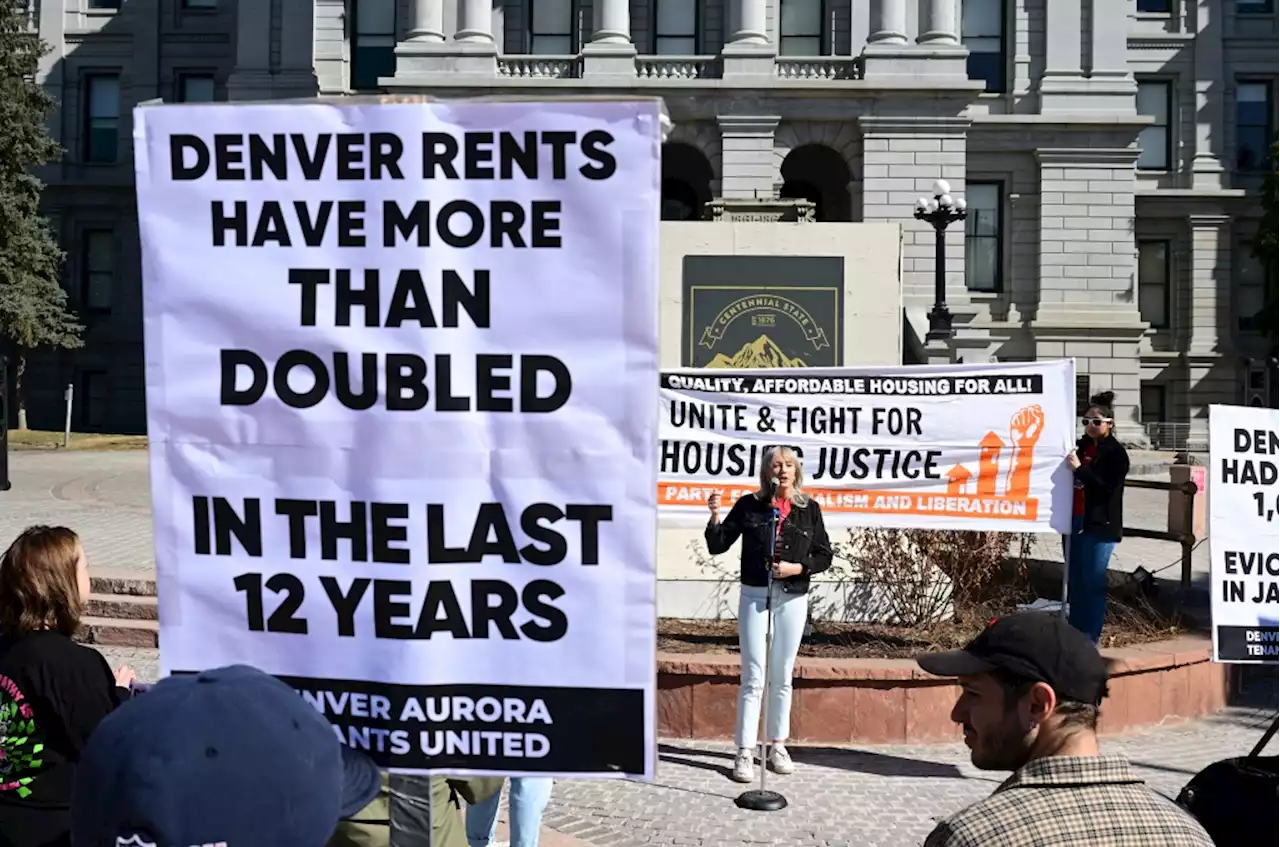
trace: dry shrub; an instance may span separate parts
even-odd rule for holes
[[[930,625],[951,618],[962,625],[990,612],[1005,612],[1029,593],[1025,562],[1030,550],[1030,536],[991,532],[864,529],[850,531],[848,543],[838,546],[837,554],[852,563],[860,578],[876,585],[888,619],[902,626]]]

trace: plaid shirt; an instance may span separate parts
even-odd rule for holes
[[[1213,842],[1198,822],[1171,801],[1147,787],[1132,771],[1127,761],[1119,756],[1047,757],[1033,760],[1018,770],[989,797],[941,821],[925,842],[925,847],[1025,847],[1030,844],[1069,847],[1214,847]]]

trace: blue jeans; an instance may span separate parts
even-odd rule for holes
[[[512,777],[510,781],[509,813],[510,847],[538,847],[542,815],[551,795],[553,783],[552,778]],[[498,820],[501,792],[497,792],[486,802],[467,808],[465,824],[466,836],[470,847],[487,847],[492,842]]]
[[[1103,538],[1094,531],[1081,529],[1082,519],[1074,518],[1068,569],[1068,620],[1071,625],[1091,638],[1095,646],[1099,643],[1106,611],[1109,561],[1116,546],[1116,542]]]
[[[745,586],[741,587],[738,618],[740,646],[741,676],[735,742],[739,749],[754,747],[757,743],[762,697],[765,685],[764,665],[768,617],[766,611],[767,589],[762,587]],[[793,670],[808,616],[807,595],[782,592],[780,583],[774,583],[773,606],[774,620],[770,661],[771,686],[767,694],[769,706],[767,733],[769,742],[784,742],[789,734]]]

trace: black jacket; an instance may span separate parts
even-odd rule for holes
[[[1111,434],[1097,442],[1097,452],[1088,466],[1083,465],[1074,471],[1075,479],[1082,483],[1084,488],[1084,529],[1092,531],[1112,541],[1120,541],[1123,534],[1123,502],[1125,479],[1129,470],[1129,459],[1123,446]],[[1076,453],[1082,460],[1088,436],[1083,436],[1077,444]]]
[[[726,518],[719,524],[708,523],[704,534],[711,555],[723,554],[741,537],[740,581],[745,586],[762,587],[767,586],[769,566],[769,522],[772,505],[751,494],[739,498]],[[811,576],[828,569],[832,562],[832,550],[818,503],[811,498],[805,507],[794,506],[784,522],[777,550],[779,560],[801,564],[803,569],[800,575],[779,580],[783,592],[803,594],[808,591]]]

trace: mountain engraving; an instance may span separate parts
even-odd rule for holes
[[[747,343],[731,357],[719,352],[705,367],[711,368],[782,368],[807,367],[802,359],[788,357],[777,344],[766,335],[761,335],[754,341]]]

